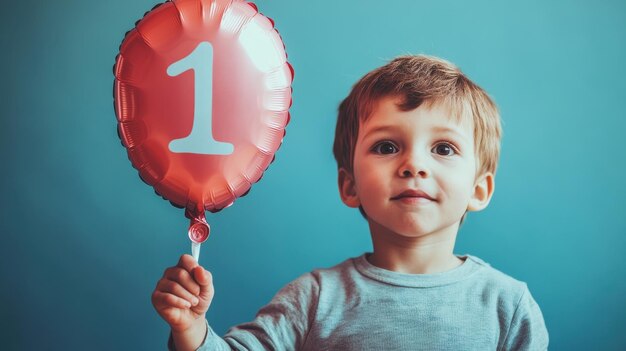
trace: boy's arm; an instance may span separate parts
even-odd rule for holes
[[[532,297],[527,287],[526,288],[514,314],[506,337],[500,350],[533,350],[531,351],[539,350],[543,351],[548,349],[549,337],[542,313],[538,305]]]
[[[224,338],[228,342],[233,345],[242,345],[246,347],[235,349],[256,350],[264,349],[281,350],[297,350],[302,348],[315,317],[319,298],[319,283],[313,274],[307,273],[284,287],[277,293],[269,303],[260,309],[252,322],[242,324],[230,329]]]
[[[197,351],[217,350],[221,351],[240,350],[261,350],[265,349],[280,350],[296,350],[301,348],[305,341],[309,329],[316,312],[319,293],[319,285],[312,274],[305,274],[289,284],[279,291],[268,304],[261,308],[253,321],[232,327],[222,339],[206,323],[206,337]],[[175,350],[173,342],[173,334],[168,343],[169,350]]]

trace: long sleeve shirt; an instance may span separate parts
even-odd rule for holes
[[[370,264],[365,255],[347,260],[332,268],[315,270],[303,275],[280,290],[270,302],[260,310],[253,321],[233,327],[221,338],[209,326],[206,338],[198,350],[300,350],[305,351],[338,350],[346,351],[383,350],[547,350],[549,337],[541,311],[524,282],[516,280],[495,269],[474,255],[458,256],[465,262],[452,270],[435,274],[404,274],[383,269]]]

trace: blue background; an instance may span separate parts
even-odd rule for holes
[[[285,284],[310,269],[328,266],[371,249],[366,224],[358,212],[341,204],[336,187],[336,168],[331,151],[337,105],[358,78],[401,53],[425,53],[450,59],[494,97],[502,112],[504,136],[495,196],[487,211],[470,215],[460,232],[455,252],[475,254],[499,269],[527,283],[543,311],[554,350],[622,350],[626,348],[626,290],[623,254],[626,238],[624,129],[626,125],[626,4],[619,1],[490,2],[486,1],[257,1],[260,11],[275,20],[295,70],[292,116],[283,145],[263,179],[229,209],[207,216],[214,232],[202,251],[201,263],[213,271],[217,293],[208,316],[218,333],[247,320]],[[0,336],[3,350],[61,349],[66,350],[163,349],[169,329],[152,308],[149,297],[163,270],[189,250],[184,213],[158,197],[138,177],[117,137],[112,95],[112,66],[124,33],[156,3],[149,0],[121,1],[21,1],[6,3],[1,12],[2,64],[0,146],[1,155]]]

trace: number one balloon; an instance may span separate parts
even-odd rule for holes
[[[192,254],[198,260],[201,243],[209,237],[210,229],[205,217],[205,211],[216,212],[231,205],[237,197],[245,195],[268,167],[282,142],[290,116],[293,69],[287,61],[284,45],[271,20],[259,13],[254,3],[234,0],[176,0],[159,4],[146,14],[124,38],[114,65],[114,105],[118,123],[118,134],[133,166],[138,170],[140,178],[155,189],[156,193],[177,207],[185,209],[185,214],[190,220],[188,235],[192,243]]]

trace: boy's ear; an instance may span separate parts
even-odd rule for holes
[[[478,211],[482,210],[487,207],[489,203],[494,191],[495,183],[494,175],[492,173],[488,172],[478,178],[475,184],[473,193],[467,208],[468,211]]]
[[[342,167],[338,172],[338,184],[339,188],[340,196],[344,204],[350,207],[355,208],[359,207],[360,203],[359,199],[356,192],[354,178],[352,174]]]

